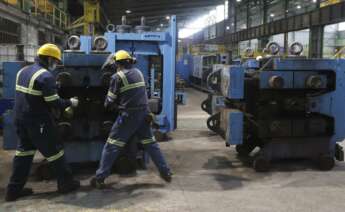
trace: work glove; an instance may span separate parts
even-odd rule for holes
[[[156,116],[152,113],[151,113],[147,114],[147,115],[145,119],[146,123],[151,124],[153,121],[155,117]]]
[[[77,97],[72,97],[74,98],[70,98],[72,108],[73,107],[77,107],[79,103],[79,101]]]
[[[115,71],[116,69],[116,63],[114,59],[114,54],[110,54],[107,58],[103,65],[102,64],[101,70],[104,71],[108,70]]]
[[[72,107],[68,107],[64,110],[63,115],[64,117],[68,119],[72,119],[74,114],[74,111]]]
[[[155,121],[155,115],[153,113],[149,113],[149,115],[148,113],[145,119],[146,123],[151,125],[152,128],[157,129],[159,128],[159,126]]]

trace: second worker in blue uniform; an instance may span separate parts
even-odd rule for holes
[[[98,188],[104,188],[104,180],[110,175],[112,167],[120,152],[130,140],[133,135],[136,135],[139,140],[142,144],[156,166],[160,173],[161,178],[168,182],[170,182],[172,178],[172,174],[167,164],[158,144],[153,136],[150,124],[147,120],[150,113],[148,106],[148,100],[144,78],[141,72],[137,69],[133,67],[133,59],[127,51],[119,50],[114,56],[113,60],[116,61],[117,71],[111,78],[109,89],[106,97],[105,104],[105,108],[116,106],[119,111],[119,115],[112,127],[110,134],[103,149],[101,160],[95,177],[91,179],[91,186]]]

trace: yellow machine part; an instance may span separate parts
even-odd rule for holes
[[[17,5],[18,4],[18,0],[5,0],[6,3],[13,5]]]
[[[84,3],[84,21],[87,23],[96,23],[100,22],[100,8],[99,1],[96,0],[96,1],[85,0]]]
[[[328,0],[326,1],[325,1],[321,3],[320,2],[320,7],[324,7],[335,4],[341,2],[341,0]]]
[[[36,7],[37,7],[39,11],[41,11],[45,13],[53,13],[54,7],[54,5],[47,0],[34,0],[34,3]]]
[[[190,47],[190,51],[192,55],[200,55],[210,53],[225,53],[226,51],[226,49],[224,45],[212,44],[201,44],[197,45],[191,45]]]
[[[83,30],[83,34],[86,35],[94,35],[95,33],[95,25],[99,23],[100,23],[100,5],[99,0],[84,0],[83,4],[84,10],[84,15],[73,22],[69,28],[70,29],[82,28]]]

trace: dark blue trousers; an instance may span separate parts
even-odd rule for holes
[[[13,160],[13,170],[8,187],[8,191],[13,193],[21,191],[27,181],[30,171],[34,155],[37,150],[45,157],[50,164],[52,170],[57,178],[58,186],[72,180],[72,173],[65,161],[63,147],[58,140],[57,128],[52,119],[48,117],[44,117],[40,118],[36,117],[28,120],[17,120],[16,123],[17,134],[19,139],[16,154]]]
[[[165,173],[169,172],[170,170],[167,164],[158,144],[153,136],[152,131],[150,125],[146,120],[148,113],[147,109],[141,109],[143,110],[122,111],[119,115],[114,124],[112,128],[109,136],[105,145],[103,149],[102,156],[100,161],[99,168],[96,172],[96,178],[100,179],[104,179],[110,175],[112,166],[114,162],[118,157],[121,151],[134,135],[138,138],[138,141],[142,143],[145,151],[147,152],[156,166],[160,172]]]

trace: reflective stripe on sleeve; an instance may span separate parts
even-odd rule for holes
[[[145,83],[143,82],[140,82],[136,83],[130,84],[121,88],[120,89],[120,93],[125,92],[125,91],[140,87],[145,87]]]
[[[59,96],[56,94],[53,95],[45,97],[44,98],[45,101],[48,102],[54,101],[59,99]]]
[[[136,88],[143,87],[145,87],[145,84],[144,79],[141,73],[140,72],[140,76],[142,80],[142,82],[132,83],[133,84],[128,83],[127,77],[125,76],[124,72],[120,71],[117,72],[117,73],[119,77],[120,77],[123,84],[123,87],[120,88],[120,93],[122,93],[129,90]]]
[[[115,94],[110,91],[108,91],[107,96],[111,98],[112,99],[116,99],[117,97]]]
[[[27,88],[22,86],[16,85],[16,91],[20,91],[20,92],[33,95],[37,96],[41,96],[42,94],[42,92],[37,90]]]

